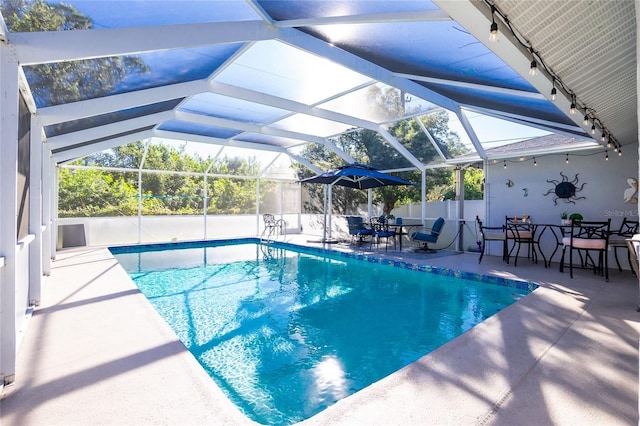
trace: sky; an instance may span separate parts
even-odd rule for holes
[[[473,128],[478,138],[485,148],[490,148],[516,142],[522,140],[543,136],[549,134],[549,132],[535,128],[491,117],[481,114],[467,111],[467,117]],[[450,118],[449,125],[450,129],[458,134],[465,145],[470,146],[471,142],[460,122],[454,114],[450,114]]]

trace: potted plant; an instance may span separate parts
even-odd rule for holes
[[[566,211],[561,214],[561,224],[564,225],[571,225],[571,221],[572,220],[568,219],[568,214]]]
[[[569,220],[571,221],[575,220],[579,221],[583,220],[583,216],[579,213],[573,213],[569,215]]]
[[[396,221],[396,219],[394,215],[392,214],[390,214],[386,216],[387,222],[390,224],[395,225]]]

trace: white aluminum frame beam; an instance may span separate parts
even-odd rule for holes
[[[273,22],[274,25],[281,28],[302,27],[333,25],[341,25],[371,23],[412,22],[437,21],[450,21],[451,19],[448,15],[440,10],[427,10],[423,11],[408,11],[384,13],[354,15],[346,16],[335,16],[318,18],[300,19],[296,19]]]
[[[2,209],[0,209],[0,257],[3,261],[0,270],[0,385],[7,385],[14,382],[16,370],[17,336],[17,306],[18,280],[18,274],[24,274],[28,271],[17,271],[18,244],[17,239],[17,216],[18,206],[17,202],[18,150],[19,89],[18,85],[19,77],[19,66],[7,45],[3,44],[0,47],[0,91],[2,95],[0,99],[0,163],[0,186],[2,190]]]
[[[99,139],[150,126],[154,126],[164,121],[173,119],[175,115],[173,110],[141,117],[133,119],[120,121],[100,126],[48,138],[47,141],[51,149],[55,150],[93,140]]]
[[[238,21],[236,22],[223,22],[140,27],[96,29],[85,30],[14,33],[9,33],[9,40],[20,65],[29,65],[124,55],[130,55],[163,50],[182,49],[219,44],[243,43],[277,38],[280,30],[261,21]]]
[[[175,84],[114,95],[104,98],[98,98],[80,101],[38,109],[37,114],[44,126],[100,115],[132,108],[195,95],[207,91],[209,86],[207,80],[197,80],[188,82]]]
[[[56,163],[59,164],[85,157],[94,153],[129,143],[133,141],[143,140],[153,136],[153,130],[147,130],[138,132],[104,141],[83,145],[62,151],[53,153],[52,156]]]

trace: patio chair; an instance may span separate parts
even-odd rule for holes
[[[609,247],[612,247],[614,252],[614,257],[619,270],[622,271],[622,270],[617,253],[618,248],[627,249],[627,256],[631,271],[635,276],[636,273],[633,267],[631,259],[631,253],[628,249],[627,239],[631,238],[638,233],[639,225],[640,221],[627,220],[626,216],[623,220],[619,229],[611,232],[609,238]]]
[[[277,238],[277,237],[281,235],[286,235],[286,222],[282,219],[275,219],[275,215],[267,213],[263,215],[263,219],[265,227],[261,235],[261,240],[271,240],[273,236]]]
[[[503,261],[506,261],[507,248],[506,243],[506,235],[505,226],[496,227],[492,227],[484,226],[482,221],[476,215],[476,220],[482,241],[481,244],[481,252],[478,263],[482,261],[486,248],[487,242],[492,241],[501,241],[503,246],[502,251],[502,255]]]
[[[411,239],[421,244],[421,246],[415,251],[423,251],[431,253],[438,251],[427,246],[430,243],[436,244],[440,235],[445,222],[443,218],[439,217],[433,224],[429,232],[415,232],[411,233]]]
[[[626,240],[626,242],[630,255],[631,266],[633,271],[636,276],[640,276],[640,266],[638,258],[638,255],[640,247],[640,235],[634,235],[634,236]],[[638,312],[640,312],[640,281],[638,281],[639,287],[639,294],[638,304],[636,310]]]
[[[373,236],[373,232],[372,228],[366,226],[362,217],[358,216],[347,216],[348,231],[352,238],[352,243],[356,242],[361,243],[365,242],[365,238]]]
[[[385,239],[385,251],[387,251],[389,239],[392,238],[394,243],[394,251],[396,248],[396,232],[392,229],[389,228],[387,220],[384,216],[380,216],[371,219],[371,227],[373,231],[373,238],[371,239],[370,248],[372,245],[374,240],[376,241],[376,245],[379,246],[380,241],[381,237]]]
[[[537,263],[537,253],[535,248],[536,242],[534,236],[535,228],[531,223],[520,221],[512,217],[506,216],[505,222],[506,234],[506,246],[508,249],[509,241],[513,241],[513,245],[506,255],[506,263],[508,264],[513,251],[516,250],[514,262],[514,266],[517,266],[517,262],[522,245],[527,245],[527,257],[536,263]]]
[[[594,274],[604,275],[606,281],[609,281],[608,270],[608,259],[607,252],[611,218],[606,221],[583,221],[573,220],[571,228],[570,235],[563,237],[563,249],[560,264],[560,271],[564,272],[565,251],[569,249],[569,259],[570,277],[573,278],[573,253],[575,249],[579,252],[581,259],[581,266],[584,268],[588,266],[590,261],[593,268]],[[592,251],[597,253],[597,263],[591,255]],[[584,250],[585,258],[581,257]]]

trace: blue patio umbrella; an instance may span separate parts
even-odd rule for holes
[[[299,183],[317,183],[324,184],[328,187],[335,185],[358,189],[370,189],[394,185],[398,186],[407,185],[414,185],[412,182],[398,177],[381,172],[367,165],[356,163],[352,163],[316,176],[300,180]],[[333,241],[326,239],[327,193],[325,190],[325,201],[324,214],[325,219],[322,242],[328,243]]]
[[[300,181],[302,183],[318,183],[330,185],[337,185],[359,189],[369,189],[392,185],[414,185],[413,183],[401,178],[381,172],[367,165],[356,163],[352,163],[313,177],[307,178]]]

